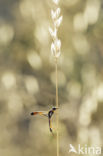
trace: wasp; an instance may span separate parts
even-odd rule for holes
[[[51,119],[54,113],[58,108],[56,107],[51,107],[53,108],[48,111],[36,111],[31,113],[31,115],[42,115],[48,117],[49,124],[49,128],[50,132],[53,132],[52,128]]]

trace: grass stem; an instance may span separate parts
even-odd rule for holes
[[[59,108],[58,97],[58,63],[56,58],[56,64],[55,62],[56,70],[56,107]],[[57,156],[59,156],[59,110],[58,108],[56,116],[57,128],[57,133],[56,131],[57,135]]]

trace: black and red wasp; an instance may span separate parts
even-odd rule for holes
[[[53,132],[52,128],[51,119],[54,113],[58,108],[57,107],[53,107],[51,110],[47,111],[36,111],[31,113],[31,115],[42,115],[48,117],[49,122],[49,126],[50,132]]]

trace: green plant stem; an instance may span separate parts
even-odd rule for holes
[[[56,119],[57,125],[57,156],[59,156],[59,109],[57,109]],[[56,58],[56,65],[55,63],[56,67],[56,107],[59,108],[58,99],[58,63]]]

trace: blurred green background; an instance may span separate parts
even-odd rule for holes
[[[55,64],[50,52],[51,38],[48,31],[48,27],[52,25],[52,19],[51,21],[50,11],[53,6],[52,0],[0,0],[0,126],[0,156],[51,156],[56,155],[56,139],[50,134],[47,119],[42,117],[30,117],[30,112],[37,110],[47,110],[55,105]],[[103,146],[103,0],[61,0],[60,5],[63,17],[63,22],[59,30],[59,37],[62,42],[62,54],[59,60],[59,94],[60,116],[60,156],[68,156],[69,144],[73,144],[76,148],[79,143],[82,146],[86,144],[89,146]],[[56,130],[55,121],[55,115],[53,121],[53,129]]]

